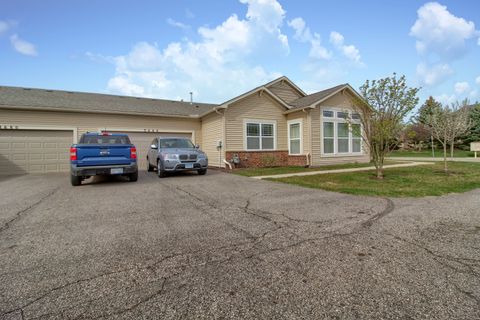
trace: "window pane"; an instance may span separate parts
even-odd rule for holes
[[[247,136],[259,136],[259,129],[260,125],[258,124],[251,123],[247,123]]]
[[[334,136],[334,126],[333,122],[324,122],[323,125],[323,135],[325,138],[328,137],[333,138]]]
[[[344,119],[348,118],[348,113],[346,112],[337,112],[337,117],[340,118]]]
[[[349,134],[348,123],[338,123],[337,132],[338,137],[341,138],[341,137],[348,138],[349,136]]]
[[[324,141],[323,145],[324,153],[334,153],[334,140],[330,138],[325,138]]]
[[[262,124],[262,136],[272,136],[273,138],[273,131],[274,125],[272,124]]]
[[[352,152],[361,152],[361,139],[353,139],[352,142],[352,148],[353,148]]]
[[[338,152],[341,153],[348,153],[349,151],[349,140],[347,139],[340,139],[339,137],[338,142]]]
[[[260,138],[256,137],[247,137],[247,149],[255,150],[260,149]]]
[[[290,124],[290,137],[291,139],[295,139],[300,138],[300,123]]]
[[[352,136],[354,137],[358,137],[356,138],[360,137],[361,139],[361,125],[359,124],[352,124]]]
[[[332,117],[334,116],[334,112],[332,111],[327,110],[323,110],[322,115],[323,113],[323,117]]]
[[[355,120],[360,120],[360,114],[358,113],[353,113],[352,115],[352,119]]]
[[[270,150],[274,149],[274,138],[272,137],[263,137],[262,140],[262,150]]]
[[[294,140],[291,140],[290,143],[290,153],[293,154],[300,154],[300,140],[298,139]]]

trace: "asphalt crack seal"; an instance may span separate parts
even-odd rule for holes
[[[387,203],[385,209],[380,212],[381,213],[376,214],[367,220],[362,223],[362,227],[370,227],[374,224],[373,223],[381,219],[387,215],[394,211],[395,207],[394,203],[391,199],[387,198],[383,198],[386,202]]]

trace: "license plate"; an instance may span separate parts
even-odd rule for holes
[[[193,163],[186,163],[185,166],[186,169],[190,169],[193,168]]]
[[[111,174],[123,174],[123,168],[112,168],[111,170]]]

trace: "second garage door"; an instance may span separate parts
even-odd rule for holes
[[[73,131],[41,130],[0,130],[0,175],[6,175],[32,173],[64,172],[69,170],[69,148],[73,141]]]
[[[143,166],[145,163],[147,154],[151,143],[154,138],[160,136],[186,137],[192,139],[192,133],[175,133],[163,132],[153,133],[139,132],[135,132],[121,131],[128,134],[132,143],[136,146],[138,159],[140,168],[144,169]],[[114,131],[108,131],[111,132],[116,132]]]

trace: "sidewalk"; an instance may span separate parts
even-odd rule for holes
[[[374,166],[369,167],[353,168],[344,169],[340,169],[317,171],[312,171],[296,173],[292,173],[272,175],[255,176],[250,177],[256,179],[277,178],[282,178],[298,176],[304,176],[325,174],[340,173],[354,172],[375,170]],[[431,165],[433,162],[407,162],[409,163],[387,165],[383,165],[385,169],[392,168],[411,167],[413,166],[424,165]]]
[[[414,161],[419,162],[417,161],[424,162],[441,162],[443,161],[443,157],[434,157],[436,158],[430,157],[389,157],[385,159],[387,160],[394,161]],[[460,162],[471,162],[480,163],[480,156],[479,158],[467,157],[455,157],[453,158],[447,157],[447,161]]]

